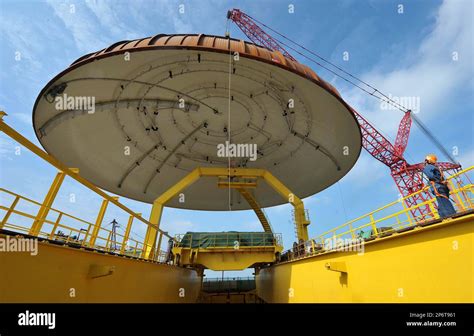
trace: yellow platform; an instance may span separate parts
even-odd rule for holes
[[[473,267],[474,214],[450,220],[379,239],[365,243],[364,254],[356,252],[331,252],[280,264],[261,270],[257,276],[257,294],[265,301],[271,303],[355,303],[359,302],[384,303],[473,303],[474,288]]]
[[[178,243],[158,226],[165,202],[177,192],[202,176],[217,176],[228,174],[227,169],[197,169],[159,198],[153,206],[148,220],[119,202],[118,197],[109,195],[82,177],[77,170],[67,167],[49,155],[4,123],[0,112],[0,130],[5,133],[59,170],[42,203],[1,187],[0,256],[0,302],[130,302],[191,303],[203,298],[201,291],[203,266],[213,269],[237,269],[250,266],[256,266],[256,293],[260,301],[286,303],[301,302],[324,303],[328,302],[461,303],[472,303],[474,290],[473,263],[474,218],[473,185],[467,175],[474,167],[454,174],[448,180],[458,217],[441,221],[433,197],[407,210],[401,199],[324,233],[313,239],[307,237],[308,218],[302,201],[270,174],[261,170],[233,169],[232,173],[244,177],[261,177],[268,183],[294,206],[295,226],[298,238],[302,243],[290,251],[281,254],[281,244],[240,246],[236,251],[208,248],[194,251],[175,245],[174,253],[181,251],[180,263],[172,258],[171,250],[162,250],[163,239]],[[102,197],[102,204],[95,220],[88,221],[54,208],[53,202],[65,176],[72,178]],[[128,222],[124,233],[120,234],[102,226],[109,202],[127,214]],[[362,241],[363,253],[358,250],[352,252],[334,251],[324,245],[329,238]],[[8,241],[29,238],[38,244],[35,256],[28,252],[3,251]],[[147,226],[147,234],[141,241],[129,236],[137,222]],[[220,294],[205,293],[208,300],[239,302],[238,296],[227,299]],[[429,207],[430,211],[421,218],[413,218],[414,207]]]

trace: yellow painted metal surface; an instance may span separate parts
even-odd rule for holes
[[[39,254],[33,256],[26,252],[0,252],[0,302],[193,302],[197,300],[202,279],[196,271],[166,264],[168,257],[160,248],[163,236],[170,237],[159,228],[164,203],[202,176],[228,177],[262,178],[293,206],[298,238],[304,243],[286,256],[290,261],[259,270],[257,277],[257,294],[267,302],[473,302],[474,283],[473,266],[474,215],[470,214],[423,227],[421,224],[438,219],[434,198],[416,206],[430,206],[431,212],[424,218],[412,218],[402,202],[396,202],[323,233],[314,239],[308,240],[307,229],[309,223],[302,201],[267,171],[259,169],[198,168],[154,201],[149,222],[79,175],[77,171],[67,167],[40,149],[3,122],[0,111],[0,130],[63,172],[55,181],[42,204],[0,187],[0,196],[11,199],[7,205],[0,205],[0,210],[4,212],[0,228],[76,245],[80,249],[39,242]],[[271,263],[275,261],[275,253],[281,251],[280,245],[269,248],[254,246],[234,250],[230,248],[174,249],[181,256],[181,264],[203,266],[216,270],[232,270],[243,269],[257,263]],[[68,175],[105,199],[96,223],[91,223],[51,207],[64,175]],[[117,234],[122,240],[118,247],[110,243],[111,231],[100,226],[109,201],[130,215],[125,235]],[[473,210],[473,184],[469,181],[462,183],[462,176],[474,168],[470,167],[448,179],[457,211]],[[364,232],[370,234],[362,255],[355,252],[332,252],[325,249],[325,242],[328,238],[355,239],[362,237]],[[143,242],[129,238],[134,218],[148,226],[147,234]],[[22,203],[41,207],[39,212],[31,213],[18,209]],[[12,221],[16,216],[32,220],[33,225],[27,225]],[[246,182],[235,182],[234,187],[254,187]],[[148,261],[127,258],[126,256],[145,257]],[[104,253],[84,250],[87,245]],[[65,218],[75,223],[65,226]],[[85,234],[79,227],[88,226]],[[120,257],[106,252],[122,253]]]
[[[471,214],[429,226],[367,242],[364,247],[364,253],[335,251],[280,264],[260,270],[257,276],[257,294],[265,301],[271,303],[294,303],[311,302],[318,303],[341,302],[406,303],[424,302],[429,303],[473,303],[474,288],[473,267],[474,215]]]
[[[303,202],[295,195],[280,181],[268,171],[263,169],[235,168],[224,168],[200,167],[195,169],[179,181],[157,198],[154,202],[149,222],[154,226],[149,226],[146,233],[143,250],[143,257],[148,259],[152,256],[152,252],[155,248],[157,236],[157,228],[159,228],[164,205],[180,192],[191,185],[203,176],[211,177],[226,178],[242,177],[255,179],[262,178],[277,192],[285,199],[294,206],[294,218],[297,230],[298,239],[305,241],[308,239],[307,227],[310,223],[305,211]]]
[[[0,265],[2,272],[0,279],[0,302],[4,303],[19,302],[46,302],[61,303],[114,302],[183,303],[193,303],[197,300],[200,290],[202,278],[195,271],[165,264],[161,264],[77,249],[39,242],[38,247],[38,254],[34,256],[27,252],[0,252]]]
[[[248,188],[237,188],[237,189],[251,207],[257,216],[265,232],[270,233],[272,233],[272,229],[269,221],[266,216],[264,211],[262,209],[253,195],[249,192]]]
[[[216,271],[230,271],[243,270],[255,264],[262,263],[272,263],[276,261],[275,253],[278,248],[273,248],[264,250],[241,248],[239,250],[223,249],[201,250],[174,248],[172,252],[180,254],[180,265],[198,265]]]
[[[65,243],[72,243],[80,245],[82,247],[89,247],[109,252],[118,252],[122,250],[125,255],[136,257],[140,257],[143,249],[143,242],[130,238],[125,239],[125,235],[118,232],[116,234],[117,238],[122,238],[122,242],[115,244],[110,244],[111,230],[105,227],[95,230],[102,221],[94,223],[77,217],[54,208],[49,208],[49,216],[43,220],[42,230],[38,232],[37,237],[46,238],[53,240],[58,240]],[[29,233],[31,229],[31,225],[27,221],[37,219],[36,214],[31,210],[43,204],[26,197],[4,189],[0,187],[0,200],[14,199],[10,206],[5,206],[0,203],[0,211],[5,211],[2,228],[11,231],[22,233]],[[167,252],[155,249],[148,260],[157,261],[164,261]],[[94,244],[89,243],[93,236],[94,230],[97,234],[94,239]],[[85,225],[89,228],[85,232],[79,229]],[[132,218],[140,218],[141,214],[134,214]],[[61,236],[58,231],[63,231]],[[16,215],[15,219],[10,215]],[[112,246],[117,244],[119,247]],[[129,221],[130,225],[134,224]],[[100,217],[100,210],[98,217]]]
[[[219,233],[205,234],[202,238],[201,233],[195,233],[181,234],[176,236],[177,243],[172,249],[176,265],[184,265],[202,268],[206,268],[217,271],[243,270],[252,266],[264,263],[274,263],[277,259],[277,255],[280,255],[283,248],[281,234],[265,233],[267,232],[240,233],[244,236],[239,236],[239,232],[232,232],[228,233]]]

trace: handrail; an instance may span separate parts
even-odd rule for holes
[[[47,231],[43,230],[38,233],[36,237],[48,239],[69,244],[75,244],[85,248],[92,229],[96,224],[67,213],[52,207],[46,207],[48,210],[57,215],[56,219],[51,219],[45,218],[43,222],[45,226],[52,226],[51,230]],[[111,239],[112,230],[104,227],[100,227],[96,242],[92,248],[109,252],[118,253],[124,247],[124,254],[128,256],[140,257],[144,243],[130,237],[125,241],[125,235],[119,232],[115,232],[116,241],[114,243]],[[15,215],[33,222],[37,216],[36,214],[28,213],[27,210],[18,210],[20,200],[28,205],[38,207],[44,206],[39,202],[27,197],[8,190],[4,188],[0,188],[0,195],[3,193],[11,196],[18,200],[18,201],[9,206],[0,205],[0,211],[4,211],[5,215],[2,221],[0,227],[11,231],[28,234],[31,226],[9,223],[7,216]],[[160,250],[154,254],[153,260],[159,262],[167,262],[167,252]],[[71,219],[81,224],[85,224],[89,227],[86,229],[73,227],[64,223],[65,218]],[[86,234],[82,237],[81,238],[81,234]]]
[[[150,222],[121,203],[115,198],[106,193],[89,181],[56,159],[34,144],[4,122],[3,117],[7,114],[0,110],[0,131],[3,131],[7,135],[28,149],[41,158],[67,175],[110,202],[142,222],[146,225],[154,228],[163,235],[171,239],[172,237],[158,227],[158,225]]]
[[[386,209],[392,206],[402,202],[411,197],[418,194],[423,192],[427,192],[430,186],[425,186],[424,188],[414,193],[409,196],[404,197],[392,202],[385,205],[377,209],[356,218],[344,223],[325,232],[319,235],[324,235],[331,232],[348,225],[358,221],[369,216]],[[452,175],[448,179],[449,182],[454,178],[465,174],[473,169],[474,169],[474,165]],[[419,204],[410,209],[415,209],[421,204]],[[472,184],[467,184],[467,186],[472,186]],[[425,205],[426,201],[422,204]],[[432,197],[431,200],[435,200]]]
[[[223,278],[219,277],[215,277],[213,278],[205,278],[204,277],[203,282],[216,282],[235,281],[255,281],[255,277],[225,277]]]
[[[400,230],[408,229],[424,223],[439,219],[436,206],[436,199],[431,196],[425,202],[419,203],[412,207],[408,208],[404,205],[404,201],[407,197],[399,199],[370,212],[324,232],[309,240],[301,244],[295,243],[292,249],[287,250],[282,256],[284,261],[305,257],[320,253],[327,252],[325,245],[327,239],[345,239],[354,241],[356,239],[370,240],[384,237]],[[473,165],[448,177],[447,180],[450,186],[450,195],[454,202],[454,206],[458,212],[474,210],[474,187],[468,175],[474,168]],[[431,211],[423,217],[419,216],[414,218],[412,210],[428,206]],[[389,214],[382,215],[381,219],[374,217],[384,212],[384,211],[400,204],[403,205],[403,209],[395,209]],[[429,186],[426,187],[414,194],[428,191]],[[355,226],[352,224],[363,221],[360,225]]]
[[[176,244],[175,247],[184,248],[193,248],[194,244],[198,248],[202,249],[217,248],[235,248],[235,242],[238,242],[238,248],[248,248],[276,246],[282,246],[282,239],[281,234],[277,233],[259,232],[223,232],[209,233],[192,232],[184,234],[179,234],[175,235]],[[255,240],[257,236],[262,244],[257,245]],[[204,243],[203,238],[208,241]],[[201,246],[206,245],[205,248]]]

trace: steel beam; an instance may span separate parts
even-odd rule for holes
[[[43,202],[29,231],[29,234],[33,236],[37,236],[40,232],[46,218],[58,192],[63,181],[65,177],[65,173],[63,171],[59,171],[54,179],[46,196],[45,197]]]
[[[154,201],[149,221],[156,226],[149,226],[147,230],[142,251],[142,257],[146,259],[151,258],[156,245],[157,232],[155,228],[159,228],[164,205],[171,199],[176,196],[179,192],[188,187],[203,176],[211,176],[219,178],[226,177],[235,177],[262,178],[276,191],[295,208],[295,220],[297,228],[298,239],[308,240],[307,226],[311,223],[306,217],[303,201],[295,195],[280,181],[268,171],[263,169],[235,168],[200,167],[195,169],[161,195]]]
[[[125,253],[125,249],[126,245],[128,242],[134,217],[133,215],[130,215],[125,232],[121,247],[120,253],[123,254]],[[136,214],[140,216],[142,215],[140,214]]]

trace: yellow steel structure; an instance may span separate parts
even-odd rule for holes
[[[94,226],[93,229],[89,242],[89,247],[91,247],[95,246],[97,237],[101,228],[101,227],[109,201],[106,199],[104,199],[101,206]]]
[[[73,168],[68,167],[38,147],[4,122],[3,118],[7,115],[4,111],[0,111],[0,130],[26,148],[68,176],[72,178],[94,192],[110,202],[148,226],[154,226],[155,238],[157,231],[171,239],[171,237],[165,233],[150,221],[148,221],[118,201],[117,197],[110,196],[92,183],[78,174],[78,170]],[[148,257],[153,256],[150,252],[155,246],[148,246],[149,250]],[[153,208],[150,218],[155,218],[156,211]],[[16,205],[15,200],[12,204],[13,209]],[[47,196],[45,200],[49,199]],[[4,220],[8,218],[9,217],[5,217]],[[54,197],[51,197],[54,201]]]
[[[180,265],[191,265],[198,268],[202,267],[216,271],[237,271],[246,269],[262,263],[274,263],[276,259],[275,253],[281,252],[282,248],[281,246],[275,246],[273,247],[258,247],[240,248],[236,250],[229,248],[197,249],[179,248],[173,248],[174,253],[179,253],[180,257]]]
[[[272,229],[270,223],[263,210],[260,206],[255,198],[249,191],[247,188],[236,188],[239,192],[244,198],[252,208],[257,216],[265,232],[270,233],[272,233]]]
[[[206,268],[217,271],[243,270],[250,267],[258,267],[263,264],[275,263],[283,248],[281,235],[277,234],[262,232],[245,233],[245,232],[220,233],[206,234],[204,240],[206,246],[202,246],[200,238],[194,240],[192,235],[201,235],[201,233],[190,233],[183,235],[178,235],[176,239],[176,246],[172,249],[176,264],[196,267],[199,268]]]
[[[218,188],[233,188],[237,190],[247,202],[251,207],[257,216],[265,232],[271,233],[272,229],[269,221],[265,213],[255,198],[249,190],[257,187],[257,181],[234,182],[227,180],[222,179],[218,181]]]
[[[236,178],[248,178],[252,179],[261,178],[291,204],[294,206],[295,220],[297,228],[297,235],[300,240],[306,241],[308,238],[307,227],[310,223],[305,211],[303,202],[295,195],[280,181],[267,170],[259,169],[237,168],[219,168],[201,167],[195,169],[161,195],[154,201],[150,218],[150,222],[155,225],[149,226],[146,233],[143,254],[143,258],[148,258],[153,250],[155,246],[157,235],[156,228],[159,228],[162,212],[165,204],[183,190],[195,182],[202,176],[224,178],[229,180]]]
[[[430,226],[366,242],[363,253],[356,251],[336,251],[324,253],[279,264],[260,270],[256,278],[258,296],[268,303],[402,303],[472,303],[474,299],[473,257],[474,225],[474,215],[471,214]]]
[[[436,200],[432,198],[415,206],[420,207],[428,206],[432,211],[423,218],[411,218],[411,211],[404,206],[404,200],[400,199],[385,206],[330,230],[298,246],[282,255],[283,262],[274,266],[259,270],[257,278],[257,294],[267,302],[446,302],[474,302],[474,290],[473,261],[474,255],[474,186],[467,174],[474,170],[472,166],[449,177],[448,182],[458,213],[454,218],[440,220],[435,206]],[[428,192],[426,188],[418,193]]]
[[[431,199],[417,206],[429,206],[432,212],[423,218],[413,218],[409,209],[399,200],[319,235],[313,239],[308,239],[307,228],[309,221],[306,217],[303,202],[266,170],[253,169],[198,168],[156,199],[148,221],[79,175],[77,171],[67,167],[40,149],[3,122],[4,112],[0,112],[0,130],[60,170],[43,201],[38,202],[0,187],[0,199],[9,204],[1,205],[0,238],[2,242],[12,239],[31,239],[38,244],[38,253],[34,256],[27,252],[0,253],[0,264],[5,271],[0,278],[0,302],[194,302],[198,300],[202,279],[202,265],[212,269],[236,269],[256,265],[257,295],[266,302],[439,302],[474,303],[473,253],[474,249],[474,218],[473,185],[466,176],[474,166],[451,176],[448,180],[458,214],[452,218],[440,219],[436,209],[436,199]],[[264,264],[274,262],[275,253],[282,250],[279,241],[271,246],[240,246],[241,256],[229,251],[228,247],[218,246],[202,249],[193,249],[178,245],[181,263],[198,268],[178,267],[160,247],[163,236],[171,238],[159,228],[163,208],[166,202],[202,176],[218,177],[220,186],[226,185],[221,179],[227,179],[230,187],[247,190],[256,187],[256,181],[261,178],[294,206],[298,237],[303,243],[282,255],[282,262],[269,266]],[[102,206],[94,223],[53,208],[54,199],[66,174],[76,180],[103,198]],[[101,226],[107,206],[111,202],[129,215],[125,235],[117,234],[122,239],[118,248],[111,244],[111,230]],[[135,218],[148,226],[144,242],[129,238]],[[342,245],[342,250],[331,248],[328,241],[350,240],[350,245]],[[79,228],[85,225],[87,229],[85,233]],[[255,259],[255,251],[262,253]],[[65,220],[75,223],[66,225]]]
[[[165,264],[88,251],[44,242],[38,242],[38,255],[32,256],[27,252],[0,253],[0,264],[3,270],[0,279],[0,303],[7,303],[157,303],[192,303],[196,302],[200,292],[202,277],[196,270],[183,268]],[[0,239],[7,237],[0,233]]]
[[[95,228],[95,223],[84,220],[77,217],[54,208],[49,208],[50,217],[56,216],[56,220],[46,218],[44,221],[43,230],[38,233],[35,237],[53,240],[59,240],[67,244],[71,243],[82,248],[92,248],[98,250],[109,252],[118,252],[111,247],[111,236],[112,230],[101,227],[95,239],[95,244],[91,245],[89,240],[91,229]],[[43,204],[26,197],[12,192],[0,187],[0,199],[6,200],[10,198],[17,200],[14,205],[8,206],[0,205],[0,211],[6,211],[3,220],[4,224],[3,229],[24,234],[28,234],[32,228],[24,224],[10,223],[8,219],[12,213],[16,215],[18,220],[24,223],[28,220],[36,220],[36,215],[17,208],[16,205],[21,204],[26,205],[26,209],[30,209]],[[122,237],[122,241],[120,249],[126,255],[140,258],[143,247],[143,242],[126,237],[120,233],[116,232],[117,237]],[[154,251],[153,257],[148,260],[157,261],[163,261],[166,252],[161,251]],[[81,240],[82,229],[77,228],[84,225],[88,227],[83,238]],[[59,230],[64,231],[63,235],[58,235]],[[64,224],[65,221],[72,223],[68,225]],[[51,229],[46,230],[46,227],[51,227]]]
[[[124,254],[129,241],[129,238],[133,222],[134,216],[131,215],[129,218],[123,239],[122,244],[120,251],[121,254]],[[141,212],[136,215],[141,216]]]
[[[29,234],[35,236],[39,233],[42,227],[44,220],[47,216],[50,208],[52,205],[62,183],[65,177],[65,172],[59,171],[56,176],[43,202],[42,206],[41,206],[34,222],[30,230]]]

